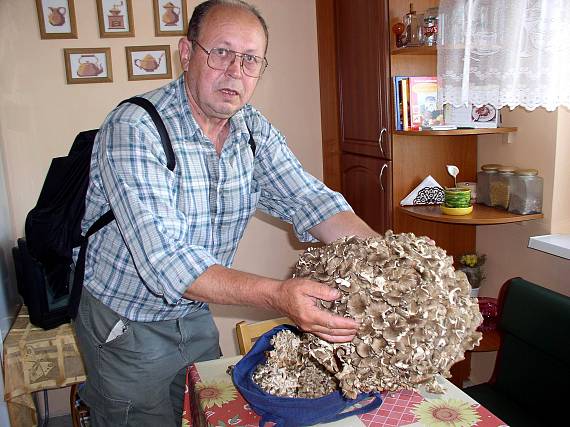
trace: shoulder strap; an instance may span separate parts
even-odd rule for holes
[[[107,225],[115,219],[113,211],[109,210],[95,221],[88,230],[82,241],[73,277],[73,284],[68,305],[68,314],[72,319],[76,317],[81,295],[83,285],[86,253],[88,241],[89,237]],[[167,159],[167,166],[169,170],[173,171],[176,165],[175,157],[169,136],[162,119],[152,102],[143,97],[132,97],[121,102],[119,105],[129,102],[137,105],[145,109],[151,117],[159,133],[161,140]],[[250,140],[252,139],[250,131]]]
[[[167,166],[169,170],[173,171],[176,164],[174,153],[169,136],[163,121],[160,116],[153,103],[146,98],[135,96],[121,102],[119,105],[126,103],[132,103],[141,107],[147,111],[151,117],[159,133],[165,154],[167,158]]]
[[[248,143],[253,153],[253,154],[255,158],[256,150],[256,144],[249,126],[247,126],[249,134],[249,139]]]

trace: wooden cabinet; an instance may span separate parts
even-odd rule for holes
[[[324,166],[325,182],[340,190],[358,215],[377,231],[382,233],[392,228],[392,163],[390,91],[390,66],[388,0],[316,0],[321,90]]]
[[[342,187],[346,198],[357,214],[369,225],[374,229],[383,231],[391,228],[392,219],[391,206],[392,173],[391,160],[347,153],[342,154]]]
[[[337,64],[341,134],[341,151],[389,159],[391,158],[390,111],[390,71],[388,5],[386,0],[338,0],[334,2],[335,12],[335,25],[337,45]]]

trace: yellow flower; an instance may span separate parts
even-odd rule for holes
[[[220,381],[221,382],[201,383],[196,384],[196,388],[200,400],[206,408],[210,408],[215,405],[220,407],[224,404],[233,400],[237,397],[237,392],[232,383]]]
[[[479,421],[480,417],[468,402],[463,401],[456,399],[440,399],[431,401],[424,401],[415,407],[413,411],[420,423],[430,427],[471,427]]]

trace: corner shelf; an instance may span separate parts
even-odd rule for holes
[[[431,130],[413,131],[409,130],[405,131],[394,131],[393,134],[395,135],[418,136],[451,136],[472,135],[495,134],[505,134],[515,132],[519,129],[515,127],[500,127],[498,128],[488,128],[466,129],[444,130]]]
[[[392,49],[391,54],[394,55],[437,55],[437,46],[420,46],[416,47],[408,47],[398,48]]]
[[[543,213],[537,214],[521,215],[513,214],[502,209],[498,209],[478,204],[474,204],[473,212],[467,215],[456,216],[452,215],[446,215],[441,212],[439,205],[419,206],[400,206],[399,209],[409,215],[423,220],[447,223],[470,225],[486,225],[510,223],[540,219],[544,217]]]

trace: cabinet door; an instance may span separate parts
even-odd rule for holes
[[[382,233],[392,228],[391,203],[392,173],[392,163],[388,160],[366,156],[343,153],[342,158],[342,182],[343,194],[358,216],[377,232]]]
[[[389,99],[390,77],[389,26],[387,0],[336,0],[335,7],[338,69],[341,131],[341,147],[344,151],[391,159],[390,107]]]

